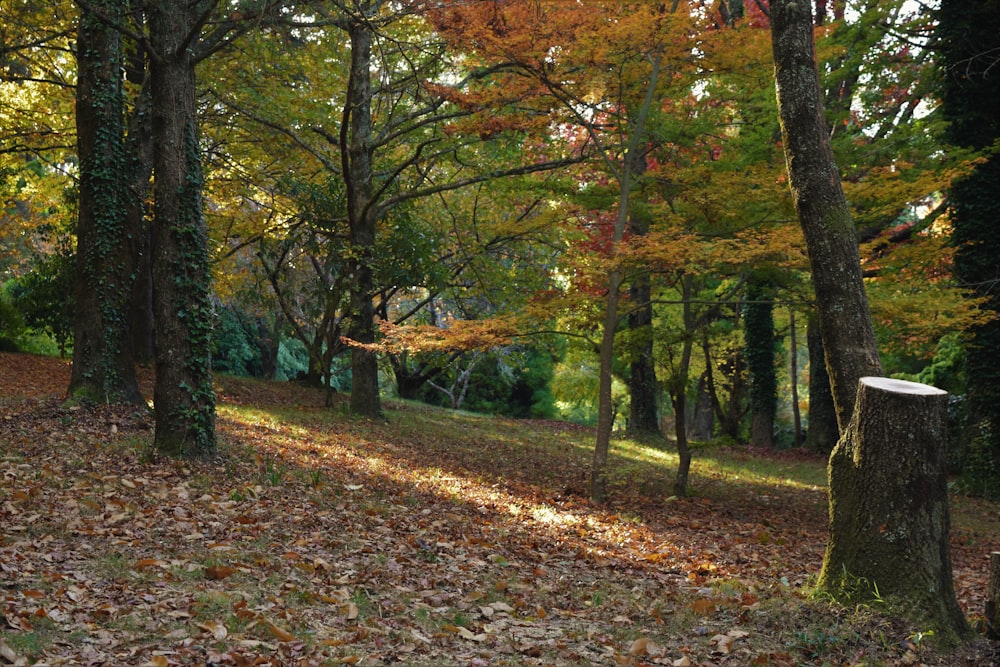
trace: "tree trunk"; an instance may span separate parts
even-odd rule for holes
[[[801,418],[799,405],[798,382],[798,342],[795,313],[793,309],[789,309],[789,329],[790,367],[789,371],[790,379],[790,392],[794,434],[793,439],[793,446],[800,449],[803,445]]]
[[[691,417],[688,419],[687,432],[687,437],[692,440],[701,441],[709,441],[714,437],[715,413],[713,409],[710,385],[710,372],[706,370],[699,378],[696,386],[694,403]]]
[[[636,435],[659,435],[658,402],[658,386],[654,364],[652,323],[653,311],[650,295],[650,279],[647,273],[633,279],[629,287],[629,300],[632,308],[628,318],[628,324],[632,339],[633,350],[629,378],[630,405],[629,432]]]
[[[882,599],[895,611],[918,623],[928,624],[947,645],[969,635],[969,628],[955,598],[949,550],[949,516],[946,479],[947,393],[928,385],[868,376],[859,382],[856,407],[849,425],[831,455],[829,467],[830,503],[830,538],[817,587],[837,598],[860,602]]]
[[[679,460],[673,491],[675,496],[682,497],[687,495],[690,466],[692,458],[686,434],[686,430],[683,424],[686,419],[686,392],[684,386],[676,386],[671,389],[670,394],[675,420],[675,434]]]
[[[209,273],[206,223],[203,215],[201,157],[197,138],[195,66],[188,41],[205,4],[178,4],[170,0],[158,0],[149,4],[149,25],[153,106],[155,194],[153,234],[153,263],[156,370],[154,398],[156,450],[172,455],[209,456],[215,453],[215,398],[211,373],[211,337],[214,311],[209,296]]]
[[[788,0],[774,0],[770,6],[775,76],[782,136],[793,200],[806,241],[819,315],[819,321],[839,426],[843,429],[850,418],[859,379],[864,376],[881,375],[881,366],[863,282],[854,223],[845,197],[829,139],[829,129],[825,120],[813,41],[811,3]]]
[[[80,170],[80,191],[77,239],[73,366],[68,394],[101,402],[144,404],[135,375],[128,321],[134,259],[128,239],[125,210],[127,193],[125,161],[124,97],[121,70],[124,61],[122,37],[85,7],[81,12],[78,34],[78,75],[76,116]],[[124,4],[119,0],[105,0],[97,5],[112,21],[124,14]]]
[[[839,437],[839,432],[822,343],[818,325],[818,316],[813,312],[807,323],[807,342],[809,357],[809,400],[808,423],[805,446],[819,453],[830,454]]]
[[[153,363],[155,357],[154,340],[152,260],[152,243],[147,204],[152,174],[154,154],[152,119],[152,93],[148,76],[142,83],[128,126],[126,145],[127,172],[131,182],[126,204],[126,217],[135,264],[134,270],[135,278],[132,290],[130,320],[133,351],[135,361],[141,364]]]
[[[691,462],[691,454],[687,438],[686,426],[687,416],[687,392],[695,331],[695,320],[691,302],[693,294],[693,277],[686,273],[682,278],[682,317],[685,334],[680,357],[669,381],[671,401],[675,415],[675,434],[679,460],[677,473],[675,478],[674,495],[680,497],[686,496]]]
[[[630,311],[628,316],[631,350],[629,381],[630,405],[629,432],[640,436],[659,435],[658,400],[659,389],[656,376],[653,343],[653,306],[651,298],[651,278],[648,272],[642,271],[632,277],[628,290]],[[633,237],[640,237],[648,234],[650,226],[649,214],[640,206],[632,206],[629,211],[628,230]],[[645,159],[634,159],[629,161],[632,179],[637,180],[646,172]]]
[[[598,419],[594,454],[592,458],[591,483],[591,499],[595,502],[603,502],[606,494],[607,480],[607,462],[614,419],[614,407],[612,403],[612,377],[614,357],[614,341],[619,319],[618,304],[623,278],[623,269],[618,264],[610,270],[599,354],[600,362],[598,400]],[[612,252],[616,251],[622,240],[629,217],[629,206],[633,176],[638,170],[633,168],[631,162],[642,158],[639,149],[646,133],[646,126],[660,72],[660,54],[653,55],[651,71],[643,102],[631,134],[625,154],[616,174],[619,188],[618,212],[612,234]]]
[[[994,639],[1000,639],[1000,552],[992,552],[989,558],[989,578],[985,611],[987,634]]]
[[[375,340],[375,316],[372,295],[374,281],[372,263],[377,223],[373,201],[373,147],[371,67],[372,29],[368,22],[352,21],[348,31],[351,45],[351,66],[346,103],[341,128],[341,150],[344,176],[348,199],[349,237],[352,253],[350,269],[353,277],[350,289],[350,320],[348,335],[354,343],[351,350],[352,389],[350,406],[353,414],[377,418],[381,413],[377,356],[370,346]],[[361,13],[370,12],[372,3],[365,3]]]
[[[752,279],[748,284],[744,309],[745,356],[749,380],[749,390],[751,413],[751,433],[750,444],[755,447],[774,448],[774,424],[777,406],[777,378],[775,366],[776,339],[774,333],[772,290],[770,286]]]
[[[1000,179],[1000,155],[990,149],[1000,138],[1000,126],[997,122],[997,109],[1000,104],[1000,80],[996,73],[996,53],[1000,52],[1000,3],[996,0],[974,3],[943,0],[937,13],[938,23],[936,34],[941,56],[942,115],[950,121],[947,131],[950,143],[984,152],[985,159],[969,174],[953,183],[948,194],[953,243],[956,247],[954,266],[959,281],[975,295],[987,299],[979,308],[1000,314],[1000,293],[996,288],[996,278],[1000,272],[1000,236],[996,231],[996,222],[1000,213],[1000,201],[995,194]],[[967,410],[969,431],[981,431],[987,426],[992,452],[992,483],[987,485],[989,495],[1000,495],[1000,353],[1000,317],[971,328],[971,342],[966,346]]]

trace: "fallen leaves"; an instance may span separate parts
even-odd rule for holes
[[[84,663],[170,667],[188,664],[245,665],[400,664],[481,665],[504,664],[745,665],[763,656],[777,664],[792,652],[783,639],[790,630],[769,628],[765,605],[814,571],[821,556],[825,515],[810,505],[792,518],[758,498],[752,509],[707,498],[644,505],[637,497],[608,508],[593,508],[583,498],[546,486],[538,475],[547,468],[531,451],[532,424],[495,420],[490,436],[463,425],[452,440],[402,429],[401,423],[360,425],[321,408],[321,395],[313,407],[275,410],[219,407],[224,456],[213,462],[148,461],[135,443],[149,440],[149,416],[110,409],[68,411],[56,401],[17,404],[0,423],[0,665]],[[478,448],[482,461],[458,458],[456,442],[496,436]],[[14,642],[40,630],[57,639],[29,654]],[[519,445],[519,458],[501,458],[500,428]],[[250,387],[227,379],[228,389],[249,402],[259,397]],[[284,471],[281,479],[267,479],[254,453]],[[567,463],[566,476],[582,470]],[[267,386],[268,399],[281,392]]]

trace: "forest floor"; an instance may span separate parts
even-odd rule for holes
[[[669,498],[677,456],[658,444],[616,441],[612,459],[612,501],[599,507],[586,500],[591,430],[565,423],[491,418],[389,400],[384,421],[350,418],[342,402],[325,409],[321,393],[293,385],[217,377],[219,457],[207,462],[178,461],[154,456],[151,415],[140,409],[70,406],[62,402],[70,365],[57,359],[0,353],[0,665],[429,665],[482,667],[505,665],[774,665],[1000,665],[1000,644],[981,639],[945,654],[922,629],[884,615],[877,604],[846,609],[808,594],[822,560],[826,534],[825,461],[809,454],[749,452],[744,448],[701,447],[696,450],[689,498]],[[1000,505],[955,496],[952,509],[952,556],[958,600],[974,625],[982,622],[989,552],[1000,550]]]

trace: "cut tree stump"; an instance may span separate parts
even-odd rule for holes
[[[889,610],[934,633],[949,645],[968,637],[971,631],[955,597],[949,547],[950,523],[946,485],[947,393],[929,385],[877,377],[861,378],[851,422],[834,449],[829,462],[830,536],[818,587],[838,600],[855,603],[882,600]]]
[[[989,575],[988,594],[985,613],[986,613],[987,632],[990,637],[994,639],[1000,639],[1000,552],[994,552],[990,554],[989,565]]]

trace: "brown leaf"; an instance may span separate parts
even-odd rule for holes
[[[211,566],[205,569],[205,575],[207,579],[216,580],[221,580],[235,573],[238,570],[227,566]]]
[[[640,637],[633,641],[629,648],[628,653],[631,656],[639,656],[644,655],[647,653],[651,643],[648,637]]]
[[[265,626],[276,639],[281,642],[290,642],[295,640],[295,636],[289,632],[279,627],[272,622],[266,619],[262,619],[262,621]]]
[[[222,622],[213,620],[210,620],[203,623],[195,624],[200,628],[208,632],[217,640],[225,639],[228,635],[228,630]]]
[[[695,613],[702,616],[706,616],[714,613],[716,609],[716,605],[715,601],[705,598],[700,598],[691,603],[691,607]]]
[[[136,562],[133,568],[139,571],[153,567],[166,567],[168,564],[161,560],[153,558],[144,558]]]

